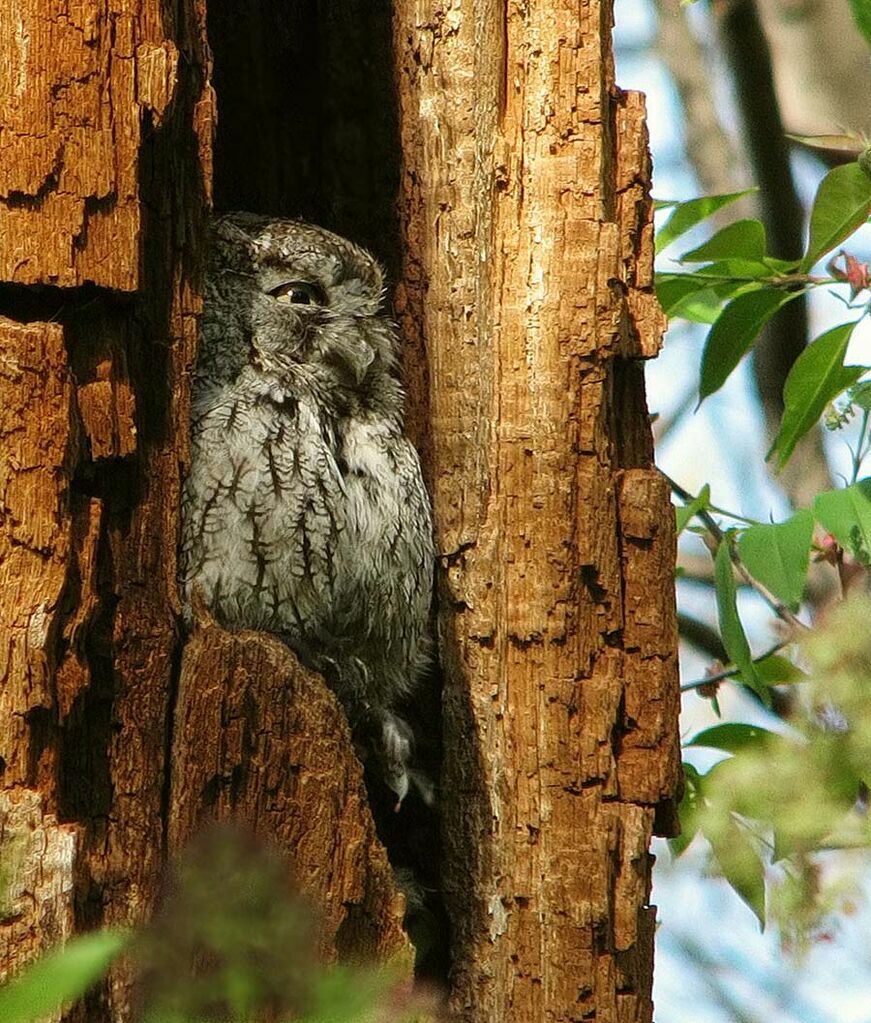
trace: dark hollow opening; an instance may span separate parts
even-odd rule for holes
[[[400,162],[391,34],[392,4],[384,0],[240,0],[236,4],[212,3],[208,13],[208,36],[214,56],[214,84],[219,103],[214,175],[214,201],[217,212],[239,209],[303,219],[340,233],[369,249],[385,265],[393,282],[398,269],[398,226],[395,206]]]
[[[233,4],[211,3],[208,12],[208,37],[214,58],[213,81],[217,97],[218,120],[214,164],[214,206],[217,213],[239,210],[306,220],[334,231],[366,247],[386,268],[389,285],[395,285],[401,266],[401,245],[397,207],[401,161],[392,34],[392,4],[385,0],[241,0]],[[369,777],[370,799],[378,830],[394,863],[401,868],[418,859],[414,872],[429,895],[425,925],[437,931],[426,935],[427,955],[418,958],[419,974],[429,981],[445,982],[447,973],[447,924],[437,887],[440,859],[437,816],[410,796],[400,815],[393,814],[394,799]],[[438,692],[422,698],[435,705],[414,709],[431,722],[439,717]],[[424,846],[428,862],[421,866],[417,850]]]

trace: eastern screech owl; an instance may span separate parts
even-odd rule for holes
[[[236,212],[214,220],[199,351],[192,391],[191,464],[183,495],[182,588],[188,615],[195,591],[223,626],[266,630],[280,635],[307,664],[322,672],[342,700],[358,738],[373,742],[387,781],[402,799],[409,785],[410,728],[392,711],[398,698],[408,693],[427,669],[431,648],[429,618],[434,557],[430,508],[417,453],[403,433],[404,394],[398,376],[396,327],[381,313],[382,273],[376,262],[356,245],[327,231],[302,223]]]

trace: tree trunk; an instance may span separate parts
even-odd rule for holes
[[[59,4],[31,0],[3,8],[0,36],[0,120],[3,130],[0,217],[3,331],[2,548],[0,611],[4,641],[0,751],[3,758],[2,829],[21,859],[0,936],[0,964],[13,968],[72,930],[143,918],[152,901],[163,854],[167,737],[176,645],[175,542],[180,472],[186,447],[187,375],[193,357],[211,131],[201,3],[189,0],[172,17],[159,2]],[[115,1019],[126,1017],[128,977],[119,969],[104,995]]]
[[[440,653],[445,680],[444,881],[453,927],[453,1005],[464,1020],[650,1019],[653,911],[648,905],[651,831],[672,829],[677,757],[672,515],[665,486],[653,470],[639,359],[656,354],[662,323],[653,296],[649,180],[641,98],[613,89],[607,4],[530,3],[300,3],[242,0],[208,12],[221,121],[215,170],[216,205],[306,216],[370,245],[398,279],[394,305],[406,336],[410,418],[431,482],[438,530]],[[225,633],[208,620],[183,643],[175,578],[179,488],[187,457],[188,377],[194,356],[205,220],[211,194],[213,109],[203,0],[100,0],[46,12],[42,0],[0,11],[0,475],[0,781],[0,832],[14,876],[0,923],[0,971],[9,972],[75,931],[148,917],[166,860],[205,819],[241,818],[285,848],[323,917],[322,956],[410,958],[384,850],[378,843],[346,724],[331,693],[272,637]],[[114,1022],[130,1018],[131,976],[119,967],[78,1018]]]
[[[652,292],[652,230],[646,186],[650,172],[641,97],[614,90],[610,48],[611,5],[470,3],[399,5],[395,36],[400,83],[405,260],[396,304],[428,392],[416,417],[430,465],[441,562],[439,597],[441,653],[445,677],[444,886],[454,931],[452,1004],[462,1020],[650,1020],[654,921],[648,848],[658,808],[660,829],[671,829],[678,766],[672,521],[667,486],[654,469],[639,360],[657,352],[663,322]]]

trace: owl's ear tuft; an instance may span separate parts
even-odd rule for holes
[[[222,215],[212,220],[210,254],[211,264],[214,270],[230,270],[250,276],[254,274],[261,256],[258,238],[259,231],[267,221],[263,218],[253,214],[235,212]]]
[[[213,241],[221,241],[234,246],[238,246],[250,255],[254,253],[254,240],[246,227],[253,227],[255,223],[245,224],[247,220],[256,221],[250,214],[231,213],[212,219],[212,231]]]

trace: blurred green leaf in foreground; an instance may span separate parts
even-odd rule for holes
[[[0,987],[0,1022],[5,1023],[39,1023],[79,998],[102,979],[119,953],[130,953],[138,975],[134,1018],[142,1023],[436,1023],[431,1001],[411,992],[408,981],[396,971],[358,965],[324,967],[317,959],[317,926],[291,885],[284,859],[243,830],[224,826],[206,829],[169,871],[154,922],[137,933],[101,931],[78,937],[37,960]]]

